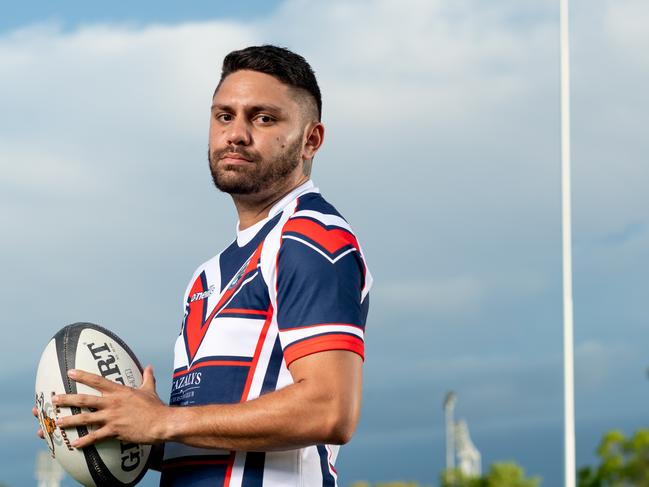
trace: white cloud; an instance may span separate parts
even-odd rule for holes
[[[646,20],[649,16],[649,4],[643,0],[608,0],[606,7],[605,25],[608,36],[623,55],[640,67],[644,68],[646,74],[649,69],[649,60],[638,47],[644,46],[645,52],[649,47],[649,31],[646,27]]]
[[[484,289],[477,278],[469,276],[459,276],[443,280],[427,280],[378,284],[372,294],[373,303],[384,309],[396,308],[410,312],[441,313],[453,313],[464,314],[468,312],[475,312],[478,308],[483,297]]]
[[[316,177],[325,192],[346,214],[362,238],[377,280],[375,297],[390,306],[445,313],[475,312],[498,294],[539,295],[553,283],[548,277],[548,256],[556,252],[557,211],[556,25],[544,6],[533,1],[484,4],[469,1],[351,2],[288,1],[268,18],[251,23],[215,21],[168,25],[95,24],[66,32],[55,24],[34,25],[0,37],[0,101],[6,114],[0,121],[0,164],[4,204],[15,209],[1,218],[12,237],[2,245],[18,243],[35,255],[68,269],[62,254],[48,255],[33,234],[48,234],[48,247],[66,250],[70,234],[95,232],[100,241],[89,244],[120,260],[135,262],[144,250],[154,259],[170,259],[188,229],[205,227],[206,208],[214,208],[207,229],[226,241],[232,229],[232,211],[226,199],[215,201],[205,167],[207,108],[222,56],[234,47],[270,41],[284,44],[304,54],[313,63],[323,86],[328,133],[325,149],[316,162]],[[642,183],[646,168],[635,153],[614,168],[621,175],[604,201],[576,179],[576,214],[592,228],[605,223],[618,229],[620,220],[636,214],[647,198]],[[622,25],[641,5],[628,0],[620,10],[610,11],[612,25]],[[522,29],[510,20],[521,8],[535,11]],[[641,53],[642,33],[625,40],[628,50]],[[202,259],[218,247],[194,238]],[[68,215],[72,203],[75,217],[60,231],[55,215]],[[170,248],[152,244],[164,231]],[[130,235],[130,254],[120,235]],[[601,180],[611,181],[602,162]],[[317,26],[303,20],[318,17]]]
[[[53,151],[41,146],[31,146],[11,140],[0,140],[0,152],[4,156],[0,161],[0,170],[2,174],[2,186],[11,188],[17,191],[32,192],[44,192],[65,196],[65,191],[75,188],[84,192],[89,192],[99,187],[91,168],[84,164],[80,157],[73,154],[73,150],[67,153],[63,151]]]
[[[624,342],[604,343],[594,340],[587,340],[575,346],[575,380],[581,392],[586,393],[598,392],[609,386],[609,382],[617,375],[627,368],[628,364],[635,361],[635,350]]]

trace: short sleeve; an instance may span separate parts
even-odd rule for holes
[[[363,257],[355,237],[348,229],[324,225],[313,219],[299,218],[288,221],[284,228],[277,261],[277,319],[282,347],[287,365],[297,359],[313,353],[329,350],[347,350],[355,352],[364,358],[364,333],[370,297],[364,293],[366,269]]]

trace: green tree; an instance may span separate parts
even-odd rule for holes
[[[380,482],[375,484],[371,484],[366,481],[357,481],[350,485],[350,487],[419,487],[419,484],[416,482],[402,481]]]
[[[603,437],[597,450],[600,461],[598,467],[582,467],[578,473],[578,487],[649,487],[649,429],[640,429],[632,436],[628,438],[620,431],[614,430],[607,432]]]
[[[514,462],[503,462],[492,464],[487,474],[479,477],[467,477],[458,469],[444,471],[440,478],[441,487],[538,487],[540,484],[540,477],[526,478],[525,473],[523,468]]]
[[[482,485],[485,487],[538,487],[541,481],[539,477],[526,478],[524,470],[522,467],[513,462],[506,462],[492,464],[488,473],[485,478],[486,482]]]
[[[482,487],[482,481],[483,477],[471,477],[464,475],[462,471],[456,468],[456,469],[445,469],[440,476],[440,481],[441,487]]]

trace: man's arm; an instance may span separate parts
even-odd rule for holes
[[[155,392],[155,382],[150,367],[145,370],[143,386],[136,390],[116,384],[93,374],[78,372],[74,379],[101,391],[104,397],[84,395],[61,395],[56,398],[57,406],[74,406],[97,409],[96,411],[62,418],[57,423],[61,428],[95,423],[100,427],[72,444],[76,447],[83,447],[105,438],[113,437],[137,443],[155,443],[174,441],[197,447],[252,451],[285,450],[321,443],[340,444],[348,442],[357,424],[360,411],[362,376],[362,358],[353,352],[341,350],[332,350],[305,356],[291,363],[289,368],[295,383],[245,403],[186,407],[170,407],[163,404]]]

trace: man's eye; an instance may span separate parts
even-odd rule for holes
[[[232,115],[227,113],[221,113],[216,115],[216,119],[222,122],[228,122],[232,120]]]
[[[269,124],[274,122],[275,120],[274,118],[268,115],[265,115],[261,114],[263,115],[259,115],[254,119],[258,122],[262,124]]]

